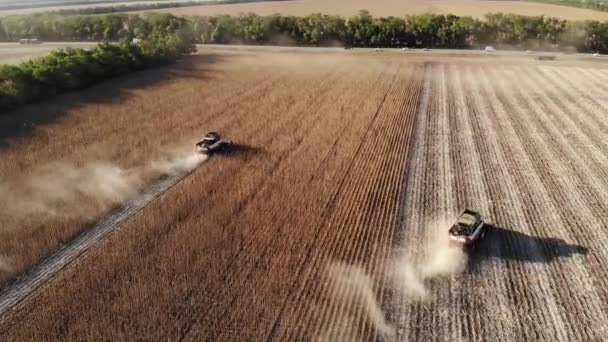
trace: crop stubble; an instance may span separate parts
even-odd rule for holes
[[[409,176],[404,232],[413,232],[423,224],[419,217],[453,216],[466,206],[478,209],[499,228],[490,232],[485,242],[472,256],[468,273],[430,284],[435,294],[430,302],[410,304],[398,301],[384,304],[392,311],[399,338],[417,340],[599,340],[607,338],[606,315],[605,258],[605,223],[607,211],[605,196],[605,139],[600,120],[607,112],[601,107],[606,98],[605,89],[594,88],[595,98],[584,94],[588,81],[579,71],[603,76],[603,70],[529,64],[497,66],[486,63],[475,65],[459,62],[433,65],[430,78],[432,93],[437,95],[428,108],[427,117],[419,116],[418,134]],[[588,253],[582,257],[576,244],[588,248]],[[444,198],[454,198],[456,206],[445,205]],[[507,228],[523,234],[505,233]],[[443,162],[448,154],[450,163]]]
[[[606,338],[608,255],[604,228],[608,223],[606,161],[605,109],[608,74],[601,67],[505,62],[501,67],[485,61],[439,59],[425,64],[391,56],[328,57],[325,61],[309,55],[307,70],[301,70],[302,55],[287,53],[259,67],[256,53],[247,52],[245,58],[259,69],[247,78],[227,74],[240,90],[213,100],[212,91],[205,93],[208,110],[204,123],[218,127],[250,146],[239,154],[213,159],[56,279],[22,309],[3,320],[0,334],[10,339],[128,337],[226,340],[231,339],[319,339],[372,340],[381,338],[352,286],[335,286],[326,266],[335,261],[358,266],[371,277],[373,297],[380,303],[399,340],[601,340]],[[451,219],[464,207],[478,208],[496,227],[470,258],[467,273],[427,281],[431,299],[415,303],[387,289],[382,273],[396,246],[423,254],[419,240],[430,221]],[[191,122],[187,128],[192,131],[201,122]],[[230,92],[230,84],[221,83],[224,91]],[[577,244],[589,249],[584,256]]]

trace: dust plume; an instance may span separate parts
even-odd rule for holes
[[[0,255],[0,273],[3,272],[13,272],[14,268],[12,263],[10,259],[7,257],[3,255]]]
[[[56,162],[41,166],[26,175],[0,183],[0,217],[11,218],[15,225],[23,219],[30,219],[34,216],[41,217],[85,218],[90,220],[103,211],[115,206],[136,195],[146,183],[165,175],[170,175],[191,170],[204,161],[205,157],[196,153],[173,152],[165,157],[137,167],[126,168],[107,162],[100,162],[96,161],[80,164],[68,162]]]
[[[424,279],[453,274],[464,271],[467,261],[467,256],[464,251],[460,246],[451,244],[448,233],[447,232],[453,221],[447,221],[443,220],[431,222],[427,227],[428,234],[426,236],[425,247],[423,255],[424,259],[421,263],[421,274]]]
[[[166,174],[172,175],[183,172],[189,171],[195,168],[200,164],[207,159],[207,156],[199,153],[181,151],[177,152],[171,153],[164,158],[150,162],[148,166],[148,170],[161,175]]]
[[[327,271],[332,282],[335,288],[339,289],[336,293],[338,294],[340,305],[344,307],[352,306],[349,309],[360,307],[376,330],[384,336],[394,336],[395,332],[393,327],[386,320],[384,314],[379,303],[377,302],[374,290],[374,283],[371,277],[365,273],[362,268],[341,263],[335,263],[328,266]],[[358,325],[350,324],[354,317],[342,317],[342,324],[335,325],[334,330],[327,333],[326,340],[348,340],[347,331]],[[344,316],[350,316],[347,311]],[[342,329],[335,329],[337,327]]]
[[[427,286],[427,282],[433,279],[459,273],[465,270],[467,262],[467,256],[462,247],[451,245],[447,232],[452,221],[430,221],[422,230],[424,234],[423,242],[415,249],[408,249],[405,241],[401,242],[394,256],[389,260],[385,269],[375,278],[365,272],[363,268],[357,266],[340,263],[333,263],[328,266],[328,276],[334,287],[333,293],[337,293],[337,304],[343,306],[361,307],[368,321],[382,338],[389,341],[393,341],[395,337],[395,329],[386,319],[381,304],[377,298],[377,290],[383,286],[395,296],[411,302],[433,300],[432,295]],[[359,326],[347,313],[338,318],[342,323],[338,326],[349,327]],[[348,335],[350,331],[341,331],[340,338]]]

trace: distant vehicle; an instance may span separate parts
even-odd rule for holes
[[[534,52],[530,50],[527,50],[524,52],[528,54]]]
[[[492,46],[486,46],[484,50],[486,51],[484,52],[494,52],[497,50]]]
[[[410,49],[408,47],[404,47],[400,49],[403,51],[407,51]]]
[[[552,61],[556,59],[556,56],[550,55],[541,55],[536,57],[536,60],[548,61]]]
[[[376,48],[375,51],[378,52],[383,52],[384,50],[380,48]]]
[[[485,237],[486,230],[484,226],[484,223],[479,213],[469,209],[465,209],[458,218],[456,223],[449,229],[449,236],[452,241],[466,247],[471,246]]]
[[[34,39],[21,39],[20,38],[19,43],[23,45],[32,44],[43,44],[41,43],[43,42],[36,38],[32,38]]]
[[[207,154],[207,155],[215,153],[222,150],[226,147],[227,143],[223,139],[219,133],[215,132],[208,132],[196,145],[197,151],[202,154]]]
[[[428,48],[424,48],[423,51],[430,51],[430,49]]]
[[[353,47],[351,46],[345,46],[344,49],[347,50],[353,50]]]
[[[598,57],[596,56],[600,56],[600,54],[596,52],[596,53],[593,54],[593,56]]]

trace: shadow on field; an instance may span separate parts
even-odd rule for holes
[[[493,225],[486,224],[487,233],[484,239],[476,249],[471,252],[469,260],[469,269],[475,270],[478,264],[486,259],[492,258],[508,261],[514,261],[536,263],[549,263],[558,258],[568,258],[577,255],[584,255],[588,253],[588,248],[578,245],[569,243],[560,238],[548,238],[533,236],[506,228]]]
[[[208,70],[205,66],[220,62],[233,56],[229,54],[200,54],[187,57],[173,65],[145,70],[107,80],[80,91],[73,91],[63,94],[35,103],[23,106],[17,109],[0,114],[0,149],[5,148],[12,139],[28,135],[39,126],[51,124],[58,121],[71,110],[89,104],[114,104],[123,102],[128,100],[130,91],[136,89],[145,89],[171,80],[187,78],[194,79],[203,79],[207,77]],[[44,137],[49,143],[53,140],[49,137]]]
[[[231,142],[225,146],[221,153],[222,156],[231,157],[240,157],[247,158],[264,152],[264,150],[258,147],[252,146],[246,144],[235,142]]]

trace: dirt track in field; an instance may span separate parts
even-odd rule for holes
[[[143,190],[133,198],[120,207],[110,213],[93,225],[84,229],[82,233],[73,240],[61,246],[51,254],[19,277],[17,281],[0,291],[0,317],[26,302],[29,297],[35,294],[35,291],[64,268],[74,262],[83,254],[118,228],[127,220],[147,206],[168,190],[186,177],[197,167],[206,160],[206,156],[196,156],[196,161],[191,168],[184,169],[167,176]]]
[[[216,100],[210,91],[198,98],[208,124],[225,132],[239,143],[229,155],[214,157],[50,282],[32,300],[0,322],[0,336],[10,340],[63,338],[158,339],[201,340],[411,340],[434,341],[539,340],[544,341],[605,340],[608,336],[606,225],[608,221],[608,137],[605,120],[608,101],[608,71],[599,63],[554,63],[496,60],[357,55],[245,52],[230,52],[230,67],[217,67],[222,77],[188,82],[188,91],[214,83],[226,91]],[[423,238],[439,222],[449,222],[466,206],[480,211],[492,225],[484,243],[470,255],[464,272],[443,271],[444,276],[420,278],[425,296],[413,297],[395,288],[386,274],[398,251],[406,250],[414,259],[429,252]],[[232,92],[233,73],[249,70],[236,87]]]

